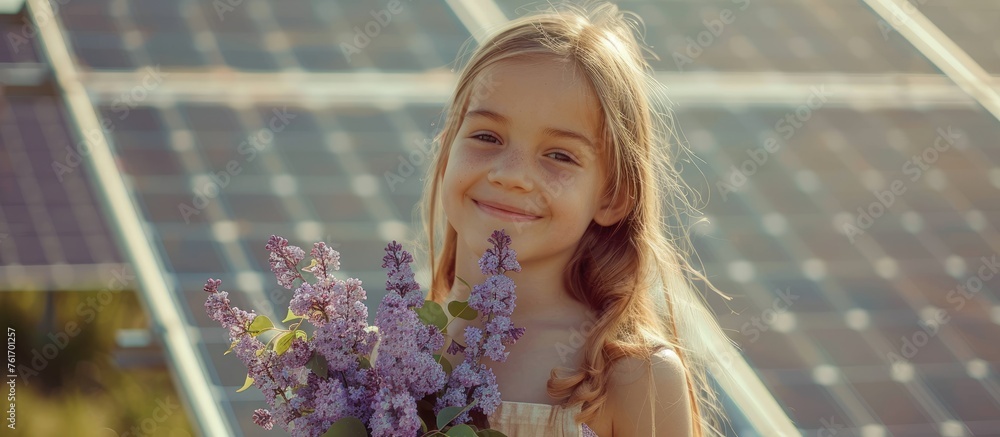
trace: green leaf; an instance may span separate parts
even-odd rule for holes
[[[372,365],[370,361],[367,357],[363,356],[359,356],[359,367],[363,369],[368,369],[372,367]]]
[[[233,349],[238,342],[233,342],[230,346],[224,353],[224,355],[226,355],[230,353],[232,353]]]
[[[301,330],[297,330],[294,332],[294,336],[301,339],[305,341],[308,341],[308,335],[305,331]]]
[[[467,301],[451,301],[448,305],[448,311],[452,316],[468,320],[475,320],[478,316],[478,312],[474,309],[470,308]]]
[[[450,423],[463,412],[469,409],[476,404],[477,400],[473,400],[471,403],[463,407],[448,407],[441,410],[437,418],[437,428],[442,429]]]
[[[287,312],[287,314],[285,318],[282,322],[283,323],[293,320],[300,319],[304,318],[304,316],[299,316],[294,314],[290,308],[289,308]]]
[[[306,367],[312,371],[313,373],[322,378],[328,378],[328,363],[324,356],[314,351],[310,359],[306,364]]]
[[[473,288],[467,281],[460,277],[456,275],[456,278],[461,282],[467,287],[471,290]]]
[[[322,437],[347,437],[368,436],[367,431],[362,421],[353,417],[346,417],[334,422],[324,435],[323,433]]]
[[[453,371],[453,367],[449,360],[443,357],[439,354],[434,354],[434,358],[442,367],[446,374],[450,375]]]
[[[275,342],[274,349],[276,353],[280,355],[287,351],[291,345],[294,338],[295,337],[292,332],[284,332],[278,336]]]
[[[251,335],[255,337],[269,329],[275,328],[272,322],[267,316],[259,315],[254,318],[249,327],[248,331]]]
[[[439,303],[433,301],[427,300],[422,307],[415,310],[419,318],[425,325],[434,326],[442,331],[448,322],[447,316]]]
[[[478,430],[476,434],[480,437],[507,437],[505,434],[499,431],[491,429],[486,429],[482,430]]]
[[[241,388],[237,390],[237,392],[241,392],[245,390],[251,386],[253,384],[254,380],[248,374],[246,377],[245,383],[244,384]]]
[[[460,424],[449,429],[445,434],[451,437],[476,437],[476,432],[468,425],[464,424]]]

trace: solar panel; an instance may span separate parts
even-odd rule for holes
[[[718,287],[735,291],[736,299],[726,304],[741,313],[720,319],[768,383],[782,387],[775,392],[797,426],[818,431],[831,422],[854,426],[881,424],[887,432],[898,436],[938,428],[951,419],[971,430],[997,430],[1000,402],[981,366],[995,366],[996,354],[991,348],[967,343],[965,331],[975,325],[985,337],[997,337],[998,285],[984,280],[982,291],[969,298],[950,291],[978,274],[996,252],[994,239],[987,235],[998,220],[995,139],[998,135],[996,121],[979,108],[920,110],[907,109],[852,110],[823,108],[750,175],[741,191],[709,202],[706,211],[717,223],[695,239],[707,272],[715,272]],[[688,137],[710,169],[726,169],[752,158],[746,152],[761,147],[760,133],[770,131],[773,122],[795,108],[758,108],[737,114],[713,109],[679,113],[681,126],[698,133]],[[843,227],[843,219],[861,220],[857,208],[867,209],[897,181],[904,186],[902,193],[884,202],[886,211],[866,232],[852,237]],[[898,395],[880,399],[913,399],[923,402],[894,406],[892,415],[871,396],[873,387]],[[905,163],[932,153],[926,173],[907,172]],[[954,146],[938,140],[950,129],[956,137]],[[713,184],[732,175],[707,173],[705,178]],[[964,414],[971,399],[978,399],[975,416]],[[893,354],[912,363],[893,367]],[[960,400],[954,393],[967,391],[968,401]],[[925,417],[948,417],[930,424]]]
[[[68,4],[60,8],[60,15],[81,68],[97,70],[130,69],[145,65],[160,65],[167,68],[225,69],[264,72],[290,71],[346,71],[378,69],[392,71],[407,71],[440,68],[452,62],[460,44],[470,35],[443,2],[432,2],[417,7],[405,1],[391,11],[384,5],[350,2],[297,1],[278,5],[267,2],[248,1],[232,6],[225,2],[173,2],[162,4],[91,2]],[[132,58],[140,52],[142,59]]]
[[[121,257],[111,239],[111,233],[80,166],[82,157],[75,141],[67,127],[61,103],[56,98],[40,96],[7,96],[0,120],[0,265],[4,274],[0,275],[0,283],[5,288],[30,290],[51,288],[66,289],[86,289],[100,284],[106,271],[121,262]]]
[[[665,2],[646,0],[616,1],[622,10],[633,11],[643,20],[646,43],[660,60],[650,61],[655,70],[666,71],[711,72],[778,71],[788,73],[937,73],[936,69],[900,38],[883,38],[878,19],[862,3],[849,1],[727,0],[698,1],[692,0],[669,0]],[[523,0],[503,0],[497,2],[509,17],[516,17],[545,7],[546,2]]]

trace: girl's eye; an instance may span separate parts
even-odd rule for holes
[[[473,135],[472,138],[481,141],[490,142],[494,143],[499,144],[499,140],[494,136],[490,134],[476,134],[478,135]]]
[[[559,156],[556,159],[560,161],[572,163],[576,162],[568,155],[564,153],[560,152],[553,152],[546,155],[547,156],[554,156],[552,155]]]

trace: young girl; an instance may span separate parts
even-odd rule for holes
[[[422,212],[429,238],[427,247],[432,275],[431,299],[443,304],[453,300],[467,300],[470,291],[456,276],[474,284],[485,280],[476,263],[494,229],[506,229],[523,270],[510,274],[518,289],[513,324],[527,329],[503,363],[491,363],[504,403],[490,416],[491,426],[511,436],[698,436],[718,433],[709,417],[718,412],[700,360],[682,337],[684,316],[699,306],[688,278],[697,274],[686,262],[680,239],[671,239],[664,221],[678,218],[679,206],[687,206],[681,183],[667,153],[668,128],[658,110],[656,86],[634,33],[634,24],[613,5],[605,4],[585,10],[567,8],[520,18],[507,24],[473,53],[462,72],[435,145],[437,153],[426,182]],[[459,338],[470,321],[453,320],[448,333]],[[712,321],[713,335],[723,336]]]

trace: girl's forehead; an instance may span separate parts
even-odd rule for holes
[[[505,59],[486,68],[470,81],[471,85],[467,107],[468,111],[487,110],[498,113],[509,119],[518,118],[527,122],[549,124],[570,125],[577,130],[585,130],[585,134],[596,142],[603,114],[599,100],[590,81],[580,67],[572,62],[551,57],[533,57]]]
[[[493,63],[482,70],[480,74],[473,78],[472,83],[480,92],[494,90],[501,85],[509,85],[513,83],[535,83],[562,84],[571,85],[581,94],[593,95],[594,92],[588,78],[583,70],[576,62],[554,56],[533,55],[512,57]]]

